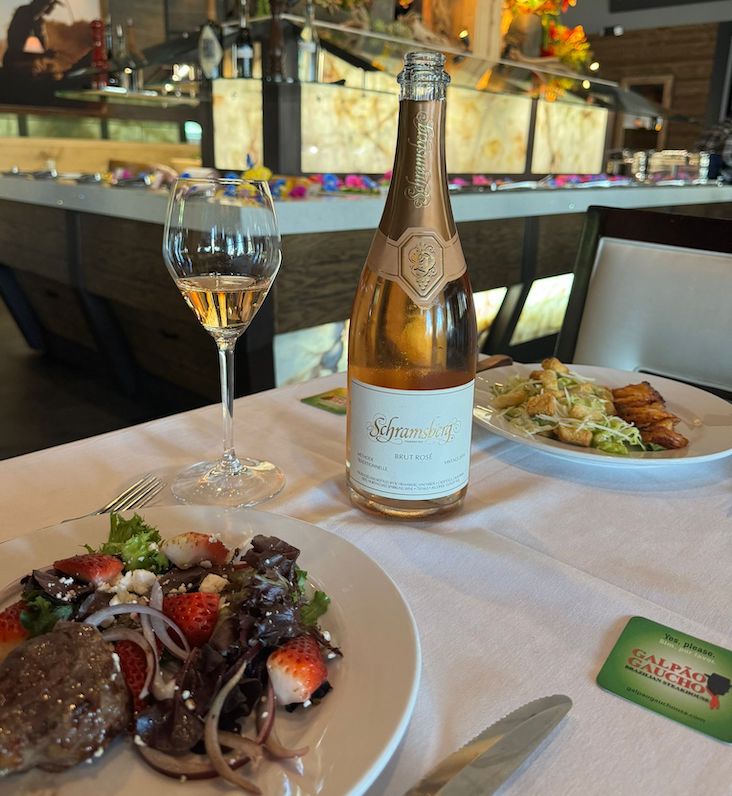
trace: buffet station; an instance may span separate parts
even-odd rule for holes
[[[390,182],[397,118],[397,75],[405,52],[418,48],[443,52],[450,75],[446,124],[446,160],[456,221],[474,287],[482,349],[530,361],[551,352],[564,313],[584,211],[591,205],[659,209],[725,217],[732,215],[732,187],[721,185],[708,152],[612,150],[612,132],[620,116],[651,128],[665,125],[672,112],[596,74],[582,29],[562,30],[558,12],[547,19],[527,14],[510,3],[492,21],[498,35],[484,42],[439,22],[437,4],[423,3],[421,15],[408,14],[389,24],[379,20],[380,7],[332,14],[309,3],[240,3],[237,14],[221,22],[216,2],[199,30],[170,35],[165,42],[139,50],[130,25],[96,24],[90,64],[72,70],[54,91],[54,105],[44,108],[7,107],[3,123],[17,126],[0,146],[1,292],[30,346],[96,370],[106,369],[124,391],[185,408],[216,397],[216,364],[192,351],[210,346],[206,334],[193,323],[161,266],[161,233],[169,189],[176,176],[216,174],[268,180],[283,236],[283,268],[274,290],[240,346],[237,394],[343,370],[353,284],[363,264]],[[55,129],[94,125],[94,139],[47,136]],[[118,138],[132,126],[145,141]]]

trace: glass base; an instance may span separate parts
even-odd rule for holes
[[[223,466],[221,461],[201,462],[193,465],[180,473],[171,486],[171,490],[176,499],[184,503],[232,507],[250,507],[271,499],[283,489],[285,482],[284,474],[277,466],[269,462],[249,459],[238,459],[231,465]]]

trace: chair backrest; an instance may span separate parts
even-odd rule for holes
[[[653,373],[732,393],[732,221],[653,212],[589,207],[575,266],[574,281],[563,326],[557,344],[556,355],[565,361]]]

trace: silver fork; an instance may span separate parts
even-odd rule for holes
[[[94,511],[78,517],[68,518],[65,522],[86,517],[138,508],[143,506],[150,502],[166,485],[165,481],[152,474],[148,474],[131,485],[105,505]]]

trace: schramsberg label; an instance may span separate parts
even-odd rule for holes
[[[445,444],[452,441],[462,425],[456,418],[447,423],[440,423],[433,418],[428,426],[398,425],[399,417],[389,417],[379,415],[366,425],[369,437],[381,443],[387,443],[391,442],[400,443],[406,441],[410,442],[435,441]]]
[[[427,390],[407,390],[380,387],[351,379],[349,387],[350,397],[350,435],[349,474],[352,482],[371,494],[404,500],[432,499],[452,495],[468,483],[474,381],[451,388]]]
[[[433,121],[425,111],[420,111],[415,114],[414,123],[416,130],[416,140],[408,139],[408,143],[416,148],[415,157],[415,173],[413,178],[406,177],[407,187],[404,195],[411,200],[416,208],[427,207],[431,202],[431,193],[430,189],[432,152],[434,139],[434,130]]]

